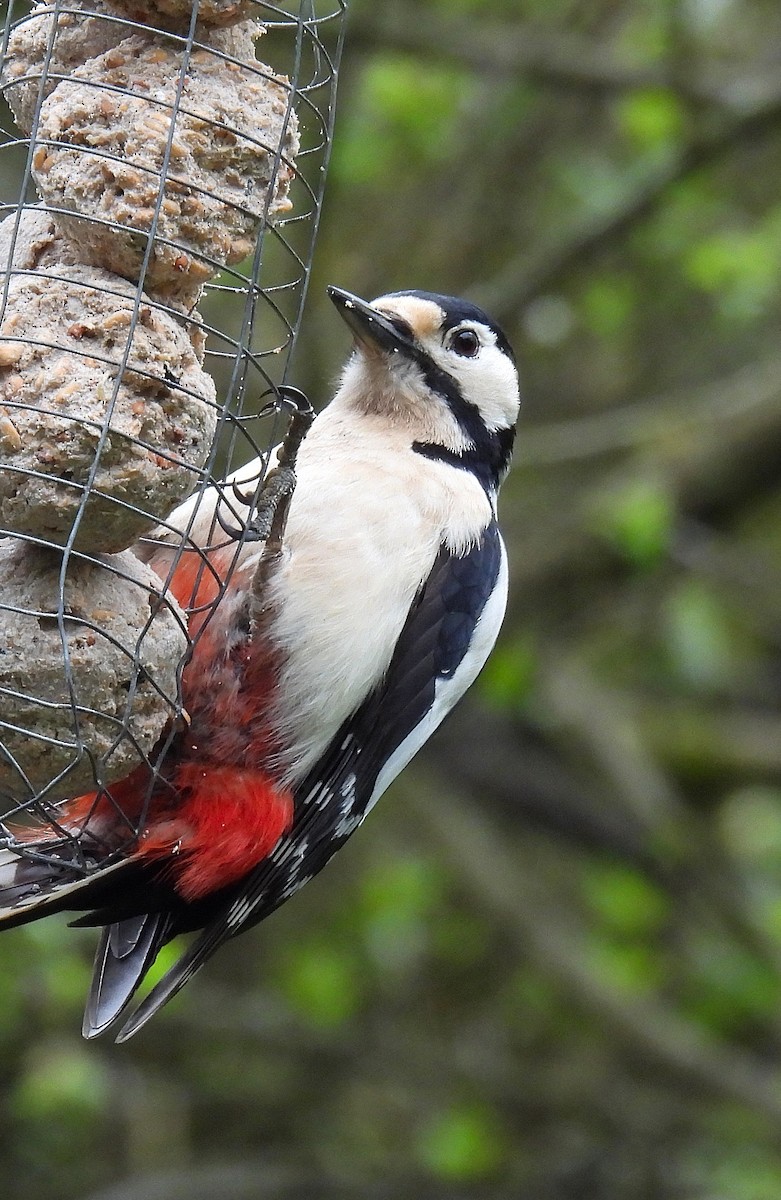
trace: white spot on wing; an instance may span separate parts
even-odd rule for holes
[[[286,900],[290,898],[309,882],[314,877],[308,874],[306,875],[297,877],[289,882],[281,893],[281,899]]]
[[[306,873],[302,871],[309,846],[309,838],[305,836],[293,849],[291,859],[288,869],[288,881],[280,893],[281,899],[285,900],[289,898],[308,882],[312,877],[311,873]]]
[[[244,924],[253,911],[255,904],[246,897],[240,897],[231,905],[226,918],[226,922],[230,928],[235,928]]]
[[[342,810],[352,806],[355,802],[355,793],[357,780],[355,772],[352,772],[346,776],[339,790],[340,797],[342,798]]]
[[[346,838],[356,829],[361,822],[363,814],[356,810],[356,793],[357,779],[355,771],[346,776],[339,789],[340,805],[340,817],[334,829],[334,833],[337,838]]]
[[[345,812],[341,817],[335,828],[335,836],[341,839],[349,837],[362,822],[364,814],[350,810]]]

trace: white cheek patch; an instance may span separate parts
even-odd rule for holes
[[[493,432],[513,426],[516,422],[520,406],[520,397],[518,377],[514,365],[505,353],[497,346],[494,333],[487,326],[477,325],[482,343],[481,351],[473,358],[460,356],[444,347],[438,337],[424,344],[423,348],[438,367],[455,380],[464,400],[476,408],[489,431]]]
[[[461,370],[452,372],[458,380],[464,397],[477,407],[487,428],[492,431],[508,428],[516,423],[520,406],[520,395],[518,377],[513,365],[504,353],[494,346],[486,346],[475,360],[465,360]]]

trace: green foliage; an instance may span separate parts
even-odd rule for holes
[[[663,480],[642,476],[601,496],[595,523],[597,528],[631,564],[639,569],[648,569],[660,563],[667,551],[673,531],[676,514],[674,500]]]
[[[726,1148],[723,1144],[710,1146],[707,1158],[698,1164],[698,1176],[707,1180],[713,1196],[730,1200],[776,1200],[781,1192],[781,1166],[776,1158],[763,1147],[756,1145],[743,1145],[731,1143]]]
[[[0,1044],[12,1044],[25,1015],[25,998],[22,983],[19,977],[19,963],[24,960],[19,951],[20,942],[19,935],[14,935],[8,932],[0,941]]]
[[[391,163],[394,171],[408,177],[426,163],[445,160],[454,148],[460,107],[465,104],[473,85],[467,73],[452,67],[437,66],[423,74],[414,58],[388,53],[374,56],[363,71],[353,103],[341,124],[332,159],[332,170],[338,182],[348,186],[370,186],[386,176]]]
[[[621,334],[630,323],[638,303],[637,284],[629,274],[612,272],[608,274],[592,275],[585,287],[581,296],[580,309],[585,326],[597,336],[607,339],[614,338]]]
[[[763,867],[777,870],[781,864],[781,788],[753,784],[736,790],[725,797],[719,815],[719,827],[725,844],[733,854],[745,861],[751,867]]]
[[[497,7],[496,0],[433,0],[432,8],[436,9],[449,16],[456,14],[460,16],[473,16],[476,20],[483,16],[492,15],[492,11]]]
[[[623,98],[618,105],[618,118],[620,128],[639,150],[646,151],[666,150],[679,144],[684,134],[684,111],[679,99],[672,90],[657,88],[637,91]]]
[[[665,644],[672,666],[681,679],[694,686],[706,688],[717,688],[725,684],[733,674],[736,660],[732,621],[724,604],[715,591],[699,580],[691,579],[683,582],[668,595],[666,606],[665,619]]]
[[[781,993],[777,973],[748,949],[718,939],[701,936],[692,948],[692,965],[682,997],[682,1007],[708,1028],[723,1034],[740,1033],[777,1014]]]
[[[775,206],[768,211],[762,221],[746,223],[743,228],[731,227],[720,229],[692,244],[684,258],[684,270],[693,284],[712,297],[724,320],[747,322],[763,315],[778,297],[781,284],[781,207]]]
[[[615,937],[603,932],[590,938],[586,944],[584,958],[591,972],[597,978],[630,997],[642,997],[651,994],[663,984],[665,972],[665,961],[654,947],[619,937]]]
[[[430,860],[408,857],[376,864],[363,881],[359,897],[359,914],[368,951],[379,968],[396,972],[406,970],[413,966],[427,949],[434,917],[442,906],[444,894],[444,880],[440,865]]]
[[[82,1008],[89,977],[89,958],[83,953],[84,940],[65,933],[66,919],[58,918],[50,921],[26,925],[14,935],[21,942],[21,956],[29,955],[35,963],[35,988],[38,1004],[42,1014],[50,1015],[67,1011],[77,1015]]]
[[[670,0],[642,0],[626,7],[617,43],[620,49],[636,58],[640,62],[651,63],[664,60],[671,50],[672,35],[671,16],[672,5]]]
[[[19,1120],[45,1126],[66,1124],[72,1128],[77,1128],[100,1113],[108,1099],[108,1083],[98,1059],[87,1047],[74,1042],[59,1044],[44,1044],[38,1047],[26,1065],[20,1078],[12,1089],[9,1099],[10,1112]]]
[[[532,637],[523,634],[512,642],[503,641],[496,649],[489,660],[480,677],[480,690],[487,701],[499,708],[513,708],[524,709],[532,698],[537,669],[536,649]]]
[[[476,1103],[457,1105],[432,1117],[418,1134],[417,1150],[420,1160],[433,1174],[453,1182],[465,1182],[492,1176],[497,1172],[506,1156],[507,1148],[506,1141],[495,1113],[486,1106]]]
[[[317,938],[298,943],[289,953],[280,973],[281,988],[290,1006],[311,1025],[324,1028],[337,1027],[353,1017],[362,1004],[364,987],[360,966],[352,948],[337,945],[328,940]]]
[[[589,908],[605,929],[615,934],[630,937],[657,933],[670,914],[669,897],[637,870],[620,863],[608,864],[590,864],[582,879],[583,894]]]
[[[574,203],[583,214],[596,218],[613,209],[627,191],[627,168],[615,158],[594,147],[586,146],[570,150],[565,158],[555,163],[552,172],[557,185],[569,200],[570,204]]]
[[[642,246],[643,253],[649,260],[662,259],[668,271],[690,280],[687,262],[699,243],[699,239],[714,235],[726,223],[731,223],[734,219],[729,196],[720,191],[712,177],[704,173],[697,173],[678,181],[670,188],[665,201],[636,235],[636,242]]]

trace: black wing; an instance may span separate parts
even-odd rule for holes
[[[267,916],[321,870],[361,822],[372,800],[382,768],[431,712],[439,688],[446,688],[468,653],[476,625],[498,580],[504,551],[496,524],[491,522],[476,545],[460,558],[442,546],[429,576],[414,600],[383,682],[344,723],[327,750],[296,791],[294,826],[267,858],[227,896],[218,914],[124,1024],[117,1041],[126,1040],[186,983],[224,941]]]

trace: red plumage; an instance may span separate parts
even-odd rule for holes
[[[208,556],[185,552],[171,579],[169,589],[188,613],[192,650],[182,676],[182,697],[185,714],[176,733],[165,732],[158,746],[165,749],[155,772],[145,764],[104,790],[79,796],[66,804],[58,821],[73,834],[88,834],[91,843],[144,864],[159,865],[160,875],[185,902],[195,901],[237,881],[263,859],[293,823],[293,797],[280,781],[280,747],[271,722],[271,710],[279,669],[279,658],[248,618],[249,595],[242,570],[232,572],[236,547],[226,547]]]

